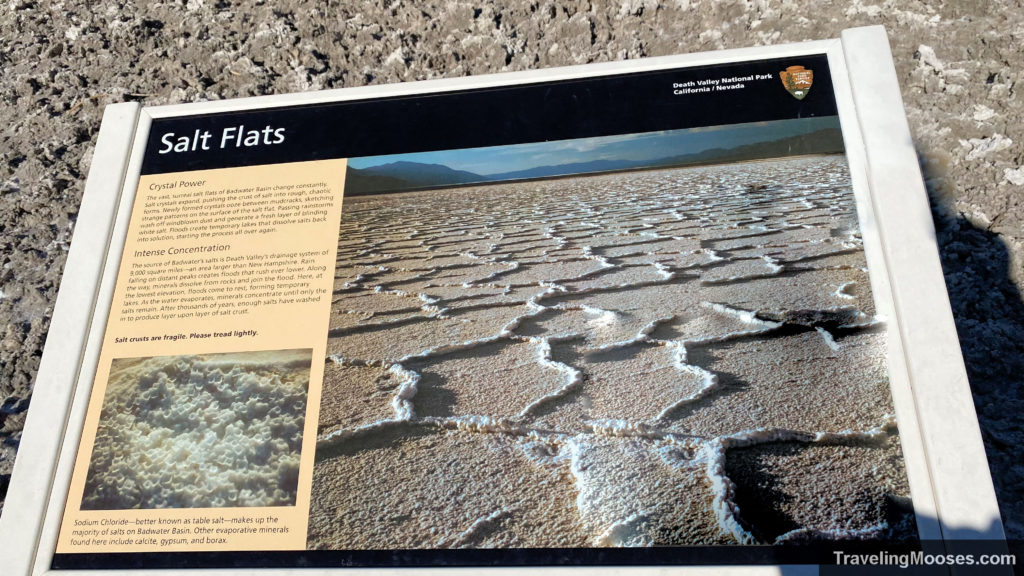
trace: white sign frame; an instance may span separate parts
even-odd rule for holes
[[[869,263],[887,274],[872,274],[872,285],[884,313],[891,315],[889,370],[910,483],[922,540],[1003,540],[999,512],[937,253],[934,228],[883,27],[847,29],[840,39],[484,76],[146,108],[133,103],[111,105],[106,110],[54,313],[0,527],[7,574],[39,576],[62,573],[49,569],[97,358],[145,146],[152,120],[180,116],[450,91],[822,53],[828,55],[848,158],[862,220],[876,229],[863,231]],[[587,567],[587,573],[686,574],[721,573],[722,567]],[[468,574],[472,568],[421,568],[381,569],[345,569],[346,573],[369,574]],[[757,574],[777,573],[779,567],[729,567],[728,573]],[[816,573],[816,566],[790,566],[785,572]],[[533,567],[502,569],[507,574],[527,574]],[[334,573],[331,569],[302,570],[318,574]],[[581,568],[558,567],[551,572],[570,572]],[[244,572],[195,570],[195,574]],[[292,573],[282,569],[265,573]]]

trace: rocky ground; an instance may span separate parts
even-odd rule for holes
[[[631,0],[613,3],[523,1],[506,3],[321,2],[293,0],[275,5],[261,1],[109,2],[8,0],[0,13],[0,126],[0,239],[3,245],[0,279],[0,317],[4,324],[0,348],[0,498],[6,489],[67,252],[103,106],[132,99],[150,105],[479,74],[836,37],[843,28],[883,23],[888,29],[911,128],[933,203],[943,263],[1007,532],[1018,539],[1024,537],[1024,357],[1024,305],[1021,300],[1024,223],[1024,136],[1019,135],[1024,102],[1016,85],[1024,73],[1024,3],[1018,0],[928,2],[911,0],[797,2],[678,0],[664,4]]]

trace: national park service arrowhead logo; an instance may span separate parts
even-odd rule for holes
[[[799,65],[794,66],[790,66],[785,70],[780,72],[780,78],[786,90],[796,99],[801,100],[806,96],[813,83],[813,71],[805,68]]]

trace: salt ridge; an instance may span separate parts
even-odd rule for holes
[[[529,231],[530,222],[544,222],[546,216],[521,220],[522,231],[511,235],[498,230],[501,221],[487,220],[482,232],[492,240],[486,248],[491,257],[472,253],[472,257],[504,267],[478,280],[459,284],[466,288],[486,286],[505,290],[539,285],[535,282],[524,283],[502,282],[512,273],[525,267],[505,239],[515,239],[521,247],[529,247],[537,236],[554,241],[554,248],[539,251],[544,256],[551,250],[575,250],[576,259],[598,262],[598,269],[540,284],[545,289],[522,304],[524,310],[487,337],[430,347],[405,357],[386,367],[402,383],[393,399],[395,418],[318,438],[318,446],[378,428],[416,423],[436,426],[454,433],[479,434],[507,434],[539,441],[557,448],[557,460],[575,467],[585,437],[635,439],[691,447],[713,489],[714,507],[720,531],[741,543],[754,543],[755,537],[743,527],[742,517],[735,503],[735,486],[725,473],[725,459],[728,449],[770,442],[829,443],[853,443],[877,446],[895,430],[895,420],[890,418],[873,429],[836,432],[759,428],[712,439],[660,430],[675,410],[715,394],[718,385],[716,373],[687,363],[687,347],[761,335],[767,338],[785,323],[761,319],[757,312],[718,302],[700,303],[711,314],[735,319],[747,326],[723,333],[668,340],[656,339],[651,336],[660,326],[678,319],[677,315],[655,318],[644,324],[632,338],[586,349],[592,353],[640,344],[670,347],[675,370],[697,376],[701,383],[696,390],[666,406],[652,422],[635,422],[614,418],[585,420],[586,434],[574,436],[543,429],[530,420],[542,407],[559,402],[585,387],[586,375],[579,367],[554,361],[551,356],[551,344],[576,339],[584,334],[524,337],[515,332],[524,320],[550,310],[579,310],[595,317],[589,322],[611,325],[624,320],[618,312],[580,303],[545,302],[558,295],[584,296],[692,280],[694,276],[680,277],[679,270],[660,261],[649,263],[662,281],[627,282],[614,286],[576,288],[565,284],[625,267],[604,253],[605,248],[621,250],[662,240],[681,240],[695,237],[659,234],[648,215],[620,228],[614,219],[598,218],[599,210],[578,226],[547,225],[536,235]],[[511,420],[483,414],[468,414],[443,418],[415,416],[414,404],[420,375],[404,367],[410,363],[500,341],[525,342],[534,347],[534,362],[564,375],[563,385],[555,391],[538,397]],[[819,211],[832,205],[832,201],[812,202],[799,198],[803,192],[792,190],[779,193],[788,195],[790,205],[802,203],[804,210],[788,210],[792,220],[767,224],[763,213],[724,225],[703,215],[698,218],[706,227],[736,231],[723,233],[689,254],[703,253],[708,262],[687,265],[697,271],[733,259],[729,250],[712,248],[716,243],[756,238],[786,230],[816,228]],[[765,274],[737,276],[728,281],[740,281],[781,274],[790,262],[812,262],[823,255],[818,253],[790,258],[775,250],[759,257],[765,264]],[[611,544],[651,510],[642,510],[611,522],[596,539]],[[718,210],[727,215],[734,206],[705,204],[690,199],[688,213],[676,208],[662,212],[674,221],[693,220],[695,211]],[[450,542],[465,542],[497,518],[498,510],[477,519],[471,527]],[[867,329],[884,322],[884,318],[868,316],[859,311],[856,320],[838,327],[845,330]],[[859,237],[852,236],[832,243],[836,249],[823,254],[837,255],[861,250]],[[590,236],[633,235],[637,240],[599,246]],[[423,300],[423,305],[447,310],[444,299]],[[814,326],[825,342],[839,346],[825,329]],[[682,252],[653,252],[649,250],[640,253],[648,256],[678,254]],[[845,294],[842,285],[834,296],[846,299]],[[364,286],[373,280],[360,278]],[[430,273],[447,269],[441,265]],[[800,536],[794,530],[789,539]]]

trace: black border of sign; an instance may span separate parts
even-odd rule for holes
[[[122,569],[328,568],[372,568],[579,566],[684,566],[711,565],[728,566],[751,565],[826,565],[835,563],[837,551],[849,555],[886,554],[895,556],[929,548],[928,543],[888,544],[869,542],[822,542],[776,546],[741,546],[737,545],[621,548],[458,549],[297,551],[208,552],[56,554],[51,568],[58,570]]]
[[[482,147],[780,120],[838,115],[834,89],[826,54],[693,67],[420,95],[381,98],[158,119],[152,123],[142,167],[143,175],[197,170]],[[244,127],[244,131],[283,128],[284,143],[246,147],[232,140],[219,148],[225,128]],[[804,99],[798,100],[786,91],[778,74],[793,64],[813,70],[814,84]],[[771,78],[742,82],[744,88],[673,94],[675,85],[709,79],[742,78],[760,74]],[[159,153],[181,136],[190,138],[207,131],[209,150]]]

